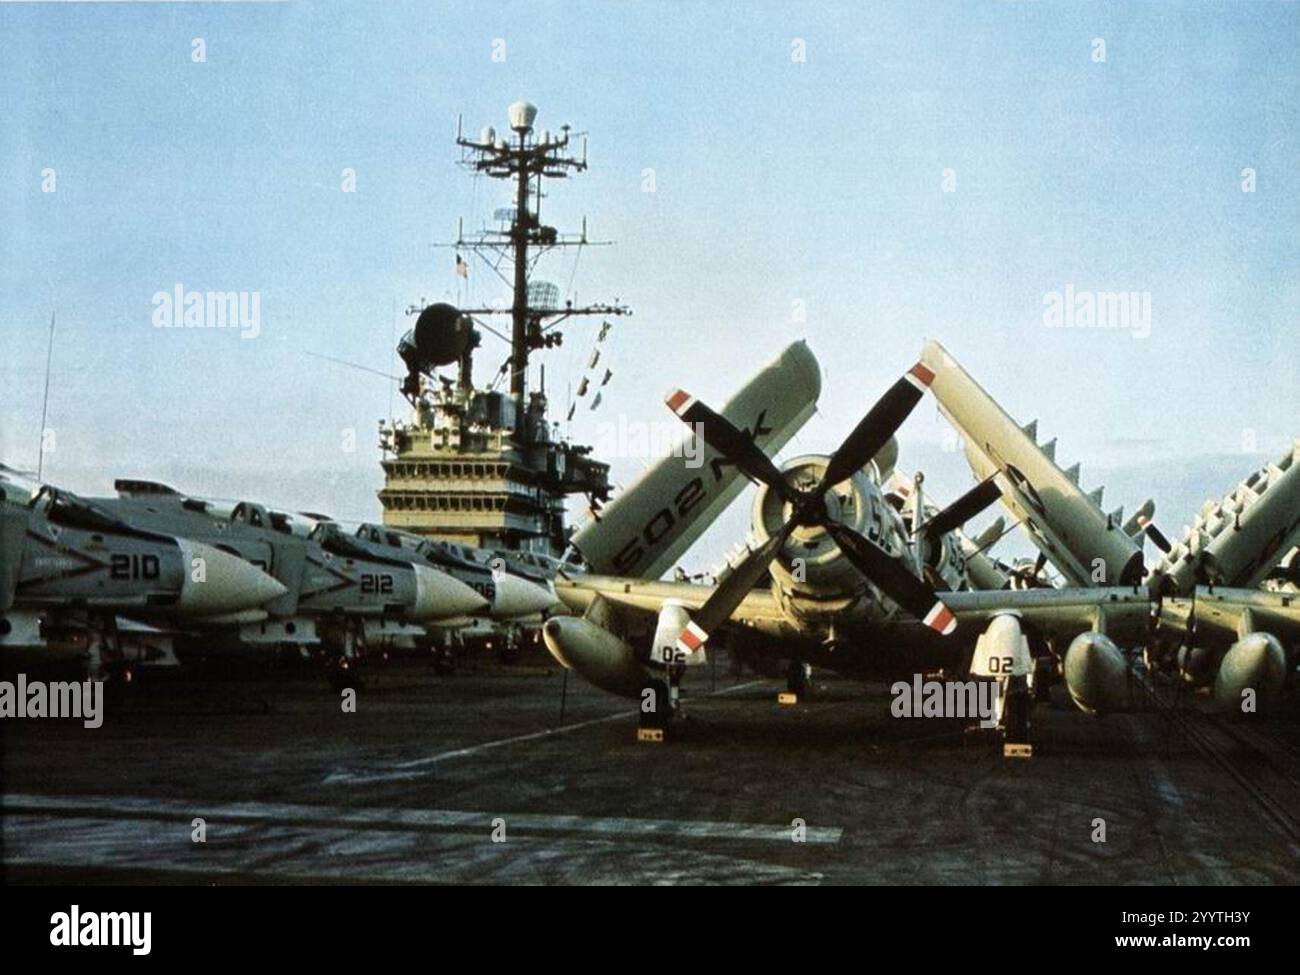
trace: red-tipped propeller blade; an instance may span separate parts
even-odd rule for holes
[[[916,406],[934,378],[934,373],[919,361],[884,394],[864,417],[832,456],[817,490],[821,494],[863,467],[879,452]]]
[[[790,521],[756,550],[750,553],[717,587],[700,609],[691,615],[691,621],[679,637],[676,647],[685,652],[692,653],[699,648],[718,627],[726,622],[757,583],[794,528],[794,522]]]
[[[912,574],[900,562],[873,543],[845,525],[828,521],[824,525],[847,559],[866,577],[902,608],[942,635],[950,635],[958,625],[954,616],[929,586]]]
[[[767,455],[744,433],[735,427],[731,422],[685,391],[678,389],[669,394],[665,401],[671,410],[686,423],[700,430],[705,441],[750,478],[768,485],[786,501],[795,502],[797,494]]]
[[[755,552],[751,553],[713,592],[679,637],[678,648],[693,653],[731,616],[770,564],[800,519],[822,524],[839,546],[845,557],[889,598],[937,632],[947,636],[956,629],[956,618],[933,591],[903,564],[849,527],[812,512],[812,507],[829,489],[872,460],[919,402],[935,375],[919,362],[876,403],[831,458],[817,488],[810,494],[798,493],[757,445],[726,419],[684,391],[676,390],[666,398],[667,405],[687,424],[698,425],[705,441],[752,479],[767,484],[785,500],[798,505],[797,515]],[[986,487],[975,498],[983,508]],[[957,504],[973,504],[964,497]]]

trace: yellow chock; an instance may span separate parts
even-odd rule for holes
[[[778,694],[778,703],[782,705],[794,705],[798,703],[798,695],[790,692],[782,692]]]
[[[665,740],[664,730],[656,728],[638,728],[637,737],[637,742],[663,743]]]
[[[1017,743],[1005,742],[1003,750],[1004,758],[1033,758],[1033,746],[1028,743]]]

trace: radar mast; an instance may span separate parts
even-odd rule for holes
[[[379,492],[385,523],[430,537],[495,549],[522,549],[560,556],[567,544],[564,510],[567,495],[585,494],[596,507],[609,496],[608,465],[591,458],[591,448],[562,440],[548,418],[544,378],[535,391],[528,388],[530,356],[562,344],[561,323],[571,319],[601,317],[600,342],[609,333],[609,318],[632,314],[619,302],[579,305],[561,298],[557,286],[532,278],[539,259],[551,250],[608,244],[588,239],[585,217],[580,233],[561,233],[540,219],[545,182],[587,170],[585,134],[580,158],[570,148],[576,137],[565,124],[558,135],[534,128],[538,108],[522,100],[508,108],[509,135],[484,127],[477,140],[465,138],[459,124],[456,141],[464,168],[512,184],[512,205],[496,210],[499,226],[466,233],[462,218],[455,241],[434,246],[456,249],[456,272],[467,278],[470,270],[460,253],[469,252],[511,288],[509,307],[412,306],[407,313],[420,315],[397,349],[410,370],[402,388],[414,411],[411,423],[380,424],[386,486]],[[508,394],[472,385],[472,358],[485,332],[509,344],[509,356],[496,379],[509,372]],[[455,364],[459,372],[455,382],[435,374],[435,368]],[[509,315],[511,323],[508,335],[491,324],[492,319]]]

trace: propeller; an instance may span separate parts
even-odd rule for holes
[[[936,375],[929,368],[919,362],[892,386],[859,423],[832,456],[816,492],[821,495],[866,465],[882,448],[919,402]]]
[[[1150,521],[1144,526],[1143,530],[1157,548],[1163,553],[1167,554],[1172,550],[1172,545],[1168,538]]]
[[[928,540],[933,541],[941,536],[958,528],[997,501],[1002,493],[993,479],[988,479],[976,485],[924,524],[921,529]]]
[[[811,490],[796,489],[750,437],[689,393],[677,389],[666,398],[667,405],[680,419],[696,427],[706,443],[753,480],[767,485],[793,508],[789,520],[762,545],[748,554],[713,592],[692,618],[678,640],[678,648],[693,654],[707,640],[711,632],[730,618],[798,526],[820,526],[832,537],[848,561],[899,606],[941,634],[948,635],[956,628],[956,619],[928,585],[911,573],[901,562],[852,529],[830,518],[825,503],[826,494],[876,455],[919,402],[935,375],[919,362],[884,394],[832,455],[820,482]]]
[[[731,573],[724,578],[701,608],[695,613],[679,638],[678,647],[692,653],[707,640],[709,634],[726,621],[763,576],[772,560],[795,528],[795,523],[791,521],[743,560]]]
[[[774,463],[756,444],[753,439],[737,428],[728,420],[683,390],[676,390],[665,399],[668,406],[684,422],[700,431],[706,443],[715,449],[747,476],[772,488],[787,502],[798,503],[798,493],[790,486]]]
[[[1009,565],[1000,561],[995,563],[1000,568],[1015,582],[1018,582],[1021,588],[1030,589],[1052,588],[1051,584],[1043,578],[1042,574],[1047,564],[1047,556],[1041,552],[1032,565],[1028,567],[1021,564],[1015,564]]]

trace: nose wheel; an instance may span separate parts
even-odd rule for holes
[[[811,666],[801,661],[793,660],[788,664],[786,679],[786,692],[779,696],[779,702],[785,704],[796,703],[807,696],[811,689]]]
[[[336,691],[360,687],[362,681],[359,666],[364,654],[364,641],[360,624],[341,619],[335,621],[322,633],[325,656],[325,674],[329,686]]]
[[[639,701],[639,723],[637,736],[638,741],[663,743],[673,719],[674,703],[671,689],[668,680],[655,679],[646,682],[642,689]]]
[[[1024,676],[1010,678],[1005,691],[1006,697],[1003,714],[1003,752],[1005,757],[1031,757],[1033,753],[1030,737],[1030,714],[1033,703],[1033,695]]]

